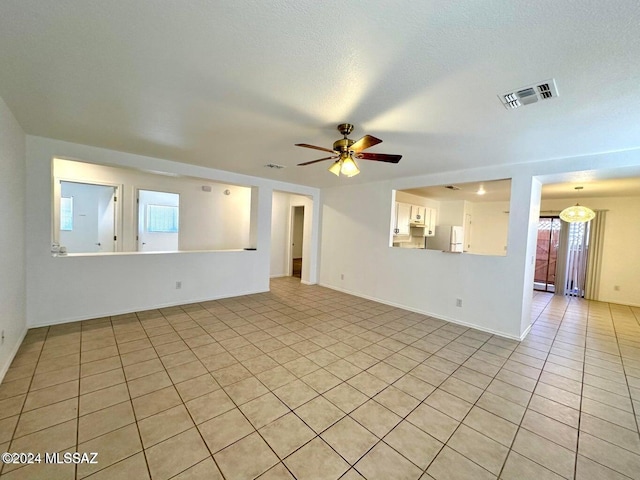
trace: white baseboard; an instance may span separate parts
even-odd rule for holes
[[[519,339],[519,341],[520,341],[524,340],[531,330],[531,329],[533,325],[534,324],[530,324],[521,335]]]
[[[56,321],[37,323],[30,323],[27,328],[35,328],[62,324],[94,319],[125,314],[152,309],[157,309],[188,304],[195,303],[199,303],[254,294],[269,292],[269,288],[265,290],[253,290],[234,293],[233,295],[223,295],[198,299],[192,299],[165,303],[153,306],[144,306],[134,309],[129,309],[106,312],[92,315],[86,315],[55,320]]]
[[[384,300],[370,296],[350,291],[342,288],[324,284],[318,284],[324,287],[351,295],[380,303],[413,312],[418,313],[459,325],[478,330],[491,334],[514,340],[519,341],[527,334],[531,327],[528,328],[523,336],[517,336],[477,325],[472,323],[462,321],[458,319],[452,318],[418,309],[408,306]]]
[[[19,336],[18,340],[12,349],[9,355],[5,364],[0,367],[0,384],[1,384],[7,372],[19,349],[26,335],[29,328],[25,327],[22,332]]]

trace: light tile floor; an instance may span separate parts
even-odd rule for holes
[[[528,337],[521,343],[319,287],[301,285],[297,279],[285,278],[272,281],[272,292],[30,330],[0,388],[0,452],[98,452],[98,464],[3,466],[1,479],[188,479],[426,479],[640,479],[640,439],[638,433],[640,401],[640,309],[536,294],[534,298],[534,325]]]

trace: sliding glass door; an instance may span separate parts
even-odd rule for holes
[[[559,217],[540,217],[538,227],[536,258],[534,281],[534,289],[547,292],[555,292],[556,270],[561,223]]]

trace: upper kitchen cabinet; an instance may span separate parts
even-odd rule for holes
[[[404,203],[400,202],[396,202],[395,209],[395,220],[393,230],[393,235],[410,235],[411,211],[411,205]]]
[[[410,221],[412,224],[425,225],[425,215],[426,207],[417,205],[410,205]]]

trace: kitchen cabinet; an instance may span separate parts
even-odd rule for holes
[[[411,205],[410,223],[418,225],[425,225],[425,213],[427,209],[426,207],[422,206],[415,205]]]
[[[395,223],[393,233],[395,235],[410,235],[410,229],[411,205],[404,203],[400,202],[396,202],[395,219]]]
[[[425,236],[435,236],[435,230],[437,219],[437,210],[433,208],[428,208],[427,206],[425,213],[425,223],[424,221],[425,226],[424,231],[425,229]]]

